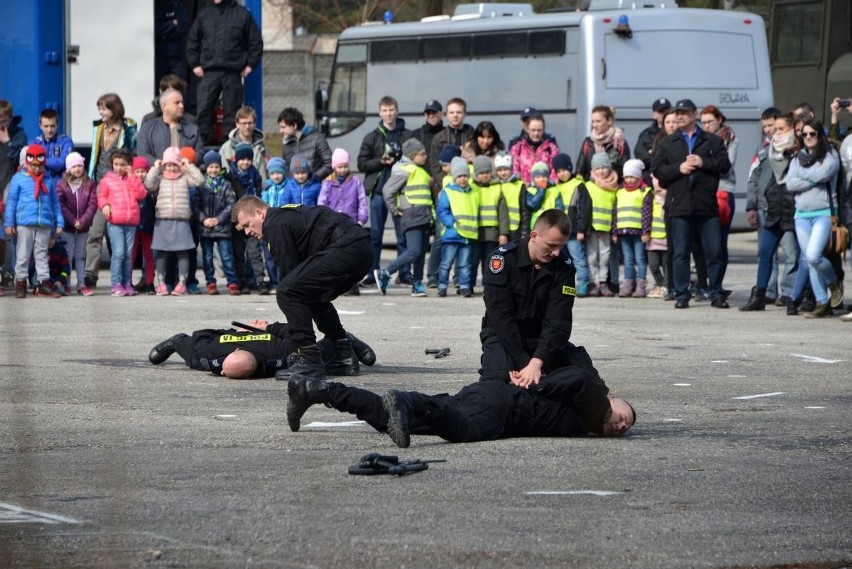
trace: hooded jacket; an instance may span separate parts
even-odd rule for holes
[[[260,63],[263,50],[263,42],[260,30],[250,13],[234,0],[223,0],[218,4],[211,3],[199,14],[191,27],[187,39],[186,54],[189,70],[199,66],[204,70],[220,70],[232,72],[240,72],[247,66],[256,69]]]
[[[122,177],[110,170],[100,181],[98,187],[98,208],[102,210],[106,205],[110,206],[111,217],[106,221],[114,225],[128,225],[137,226],[140,221],[140,208],[138,202],[146,198],[146,191],[140,180],[133,173]]]
[[[365,175],[364,180],[364,187],[368,197],[372,197],[376,191],[381,196],[383,187],[390,175],[392,165],[381,164],[381,158],[384,154],[384,150],[386,142],[394,142],[400,146],[407,140],[413,137],[412,133],[405,128],[405,121],[398,117],[393,129],[388,130],[381,120],[376,128],[365,136],[362,142],[357,159],[358,170]]]
[[[310,165],[316,180],[323,180],[332,172],[331,161],[332,152],[324,135],[311,126],[307,125],[302,130],[298,137],[288,137],[283,141],[282,156],[289,169],[292,158],[297,155],[304,156]]]
[[[72,233],[83,233],[88,232],[98,208],[97,201],[97,186],[94,181],[87,177],[75,193],[66,178],[62,178],[57,185],[57,192],[65,224],[65,231]],[[81,225],[79,230],[75,228],[75,221],[79,221]]]
[[[47,194],[40,192],[38,198],[35,197],[35,180],[25,168],[11,178],[6,204],[5,219],[5,227],[27,226],[46,227],[51,229],[64,228],[64,220],[56,190],[52,183],[45,174],[44,182],[48,190]]]

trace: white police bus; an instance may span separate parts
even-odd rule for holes
[[[744,227],[745,191],[750,160],[761,139],[760,113],[774,102],[764,21],[760,16],[743,12],[679,8],[672,0],[641,1],[593,0],[588,11],[535,14],[530,4],[462,4],[452,16],[431,17],[419,22],[359,26],[344,30],[339,39],[326,108],[321,116],[331,144],[356,152],[365,134],[378,125],[378,100],[386,94],[396,98],[409,129],[420,126],[425,101],[459,96],[467,101],[469,124],[491,119],[505,143],[520,131],[519,110],[532,105],[545,116],[547,131],[555,136],[561,149],[576,159],[580,144],[590,128],[591,108],[601,103],[616,108],[616,125],[624,129],[631,148],[642,130],[651,123],[651,103],[659,97],[692,99],[700,107],[711,103],[720,108],[737,134],[740,150],[736,165],[738,205],[735,226]]]

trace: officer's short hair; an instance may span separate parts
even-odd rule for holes
[[[571,234],[571,225],[570,218],[562,211],[558,209],[548,209],[541,214],[534,225],[534,230],[541,232],[552,227],[557,227],[562,234],[567,236]]]
[[[238,223],[237,217],[240,212],[247,213],[245,214],[252,213],[258,209],[267,209],[269,205],[257,196],[247,195],[239,199],[234,205],[232,211],[231,220],[234,224]]]

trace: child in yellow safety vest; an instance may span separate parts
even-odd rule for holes
[[[438,158],[442,172],[442,178],[437,179],[433,178],[431,184],[434,199],[436,203],[441,190],[448,184],[452,182],[452,177],[450,174],[450,167],[452,159],[461,155],[461,149],[455,145],[447,145],[442,149]],[[441,236],[443,229],[438,218],[436,219],[433,237],[429,253],[429,259],[427,267],[427,288],[437,288],[439,270],[441,255]],[[458,266],[453,279],[457,281],[458,277]]]
[[[645,184],[642,174],[644,163],[636,158],[626,162],[623,168],[623,186],[617,190],[615,215],[616,220],[612,238],[614,242],[620,244],[624,260],[624,274],[619,293],[620,297],[644,298],[646,294],[646,285],[647,263],[645,245],[642,239],[643,227],[646,225],[644,204],[652,195],[651,188]]]
[[[466,159],[456,156],[451,163],[451,173],[454,182],[449,184],[439,193],[437,205],[437,216],[443,227],[441,238],[441,260],[438,281],[438,296],[442,297],[446,296],[450,267],[458,257],[459,287],[459,294],[467,298],[472,296],[470,276],[470,257],[472,246],[478,238],[479,216],[479,201],[477,193],[473,191],[469,183],[470,172]]]
[[[569,155],[561,153],[552,158],[552,166],[557,175],[556,187],[558,194],[557,200],[561,200],[562,209],[567,213],[571,222],[571,234],[566,246],[576,269],[576,296],[581,297],[588,296],[590,275],[584,243],[591,227],[592,209],[592,203],[582,177],[574,175],[572,162]]]
[[[586,242],[586,252],[590,270],[598,284],[597,289],[590,290],[588,294],[609,297],[614,296],[608,286],[609,274],[609,262],[611,250],[611,235],[613,227],[613,215],[618,187],[618,174],[612,168],[611,158],[605,153],[597,153],[592,156],[590,178],[585,184],[592,202],[592,213],[591,230]]]
[[[517,174],[513,170],[513,158],[509,152],[503,151],[497,154],[494,159],[494,167],[496,176],[492,183],[498,184],[508,209],[509,217],[509,241],[513,241],[527,236],[530,229],[530,212],[526,201],[527,191],[526,186]]]
[[[666,189],[661,187],[658,180],[652,175],[653,191],[643,204],[643,228],[642,239],[645,244],[648,260],[648,265],[654,279],[654,286],[648,293],[648,298],[665,298],[668,292],[666,281],[662,268],[667,266],[667,235],[663,208],[666,196]]]
[[[509,242],[509,212],[506,201],[501,191],[500,185],[492,182],[492,162],[485,154],[474,157],[473,164],[473,175],[474,179],[471,185],[479,200],[479,228],[478,241],[472,245],[471,261],[471,288],[475,287],[479,266],[482,265],[483,273],[486,269],[485,262],[497,247]]]

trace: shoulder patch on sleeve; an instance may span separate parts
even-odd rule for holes
[[[490,257],[489,266],[491,273],[497,274],[501,272],[505,267],[505,258],[501,255],[495,254]]]
[[[499,247],[498,247],[497,251],[502,252],[506,252],[511,251],[517,248],[518,244],[518,242],[517,241],[513,241]]]

